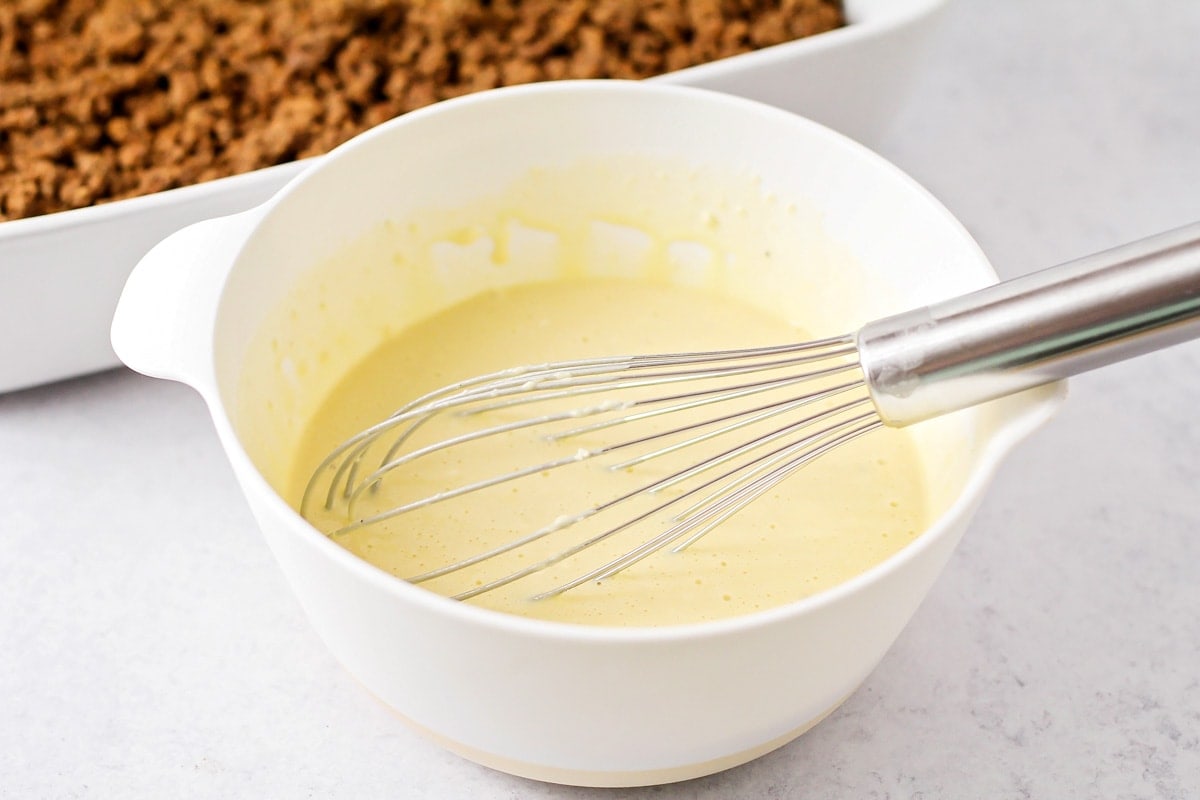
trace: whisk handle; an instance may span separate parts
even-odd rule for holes
[[[1200,336],[1200,222],[995,285],[979,291],[867,324],[857,334],[860,357],[869,387],[880,414],[889,425],[901,426],[1094,369]]]

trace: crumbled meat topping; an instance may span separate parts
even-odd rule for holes
[[[826,31],[843,24],[840,0],[186,0],[1,0],[0,5],[0,220],[21,218],[155,192],[320,154],[367,128],[402,113],[442,99],[502,85],[566,78],[642,78]]]

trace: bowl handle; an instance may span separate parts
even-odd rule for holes
[[[117,305],[111,328],[111,343],[119,359],[132,369],[150,376],[180,381],[203,391],[214,384],[212,337],[218,302],[227,276],[251,229],[266,212],[262,206],[237,214],[206,220],[183,228],[159,242],[138,263],[127,280]]]

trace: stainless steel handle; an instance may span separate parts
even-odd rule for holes
[[[869,323],[857,333],[860,357],[875,404],[887,424],[901,426],[1100,367],[1200,336],[1200,227],[1197,223],[1011,280],[960,297]]]

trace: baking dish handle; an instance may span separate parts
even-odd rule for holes
[[[202,221],[181,229],[158,243],[139,261],[129,277],[118,302],[111,328],[111,343],[118,358],[130,368],[149,376],[180,381],[203,391],[213,384],[212,338],[218,302],[227,277],[238,253],[265,210],[261,206],[241,213]]]

